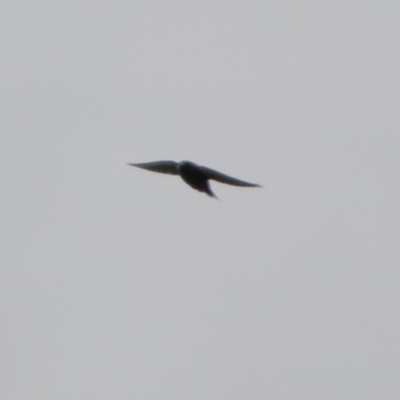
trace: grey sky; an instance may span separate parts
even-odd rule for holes
[[[0,9],[1,82],[0,167],[2,190],[0,214],[0,304],[2,327],[0,331],[0,398],[21,400],[122,399],[326,399],[398,399],[400,395],[400,293],[400,184],[400,106],[399,5],[395,2],[229,2],[194,4],[187,2],[142,3],[116,2],[2,2]],[[180,179],[130,168],[126,164],[160,159],[191,160],[244,180],[263,184],[263,189],[243,189],[211,182],[221,202],[188,188]]]

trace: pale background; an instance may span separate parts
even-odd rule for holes
[[[400,398],[400,111],[400,4],[394,1],[203,2],[25,2],[3,1],[0,7],[1,82],[0,151],[1,197],[0,220],[0,398],[7,400],[193,399],[198,400],[328,399],[383,400]],[[211,184],[220,202],[192,189],[177,177],[159,175],[126,166],[127,162],[143,162],[161,159],[191,160],[245,180],[262,184],[263,189],[247,189]]]

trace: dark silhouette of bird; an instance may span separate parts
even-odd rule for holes
[[[211,179],[223,183],[236,186],[247,187],[260,187],[260,185],[247,182],[234,178],[204,166],[200,166],[190,161],[182,161],[178,163],[174,161],[155,161],[155,162],[127,164],[129,165],[155,172],[174,175],[179,175],[191,187],[201,192],[204,192],[211,197],[217,198],[211,190],[208,181]]]

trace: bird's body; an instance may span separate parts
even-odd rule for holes
[[[189,186],[201,192],[204,192],[211,197],[216,197],[210,188],[208,180],[212,179],[219,182],[231,185],[245,187],[259,187],[260,185],[242,181],[206,167],[197,165],[189,161],[183,161],[178,163],[173,161],[156,161],[156,162],[129,164],[129,165],[156,172],[175,175],[179,175]]]
[[[188,161],[184,161],[178,164],[178,168],[179,174],[184,181],[190,186],[198,191],[207,193],[210,197],[215,197],[209,186],[208,179],[206,175],[194,164]]]

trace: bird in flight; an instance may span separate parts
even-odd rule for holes
[[[174,175],[178,175],[191,187],[201,192],[204,192],[211,197],[217,198],[211,190],[208,181],[211,179],[223,183],[236,186],[247,187],[260,187],[260,185],[247,182],[234,178],[209,168],[204,166],[200,166],[190,161],[182,161],[178,163],[174,161],[155,161],[155,162],[127,164],[133,166],[155,172]]]

